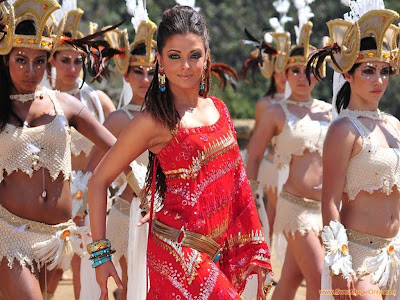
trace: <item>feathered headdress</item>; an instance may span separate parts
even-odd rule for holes
[[[251,70],[253,81],[255,81],[254,76],[257,66],[265,78],[270,78],[274,72],[283,72],[290,45],[290,34],[284,31],[284,27],[287,22],[292,21],[292,18],[287,16],[287,13],[290,7],[290,4],[288,0],[278,0],[272,3],[273,5],[280,16],[279,19],[275,17],[269,19],[269,23],[275,32],[265,32],[263,41],[261,43],[245,29],[248,40],[240,40],[244,44],[249,44],[254,46],[257,48],[252,51],[250,56],[246,59],[240,73],[243,78],[246,78],[247,71]],[[271,45],[274,41],[275,47]]]
[[[53,15],[57,25],[63,34],[60,41],[54,51],[71,50],[71,46],[64,41],[70,39],[75,39],[83,37],[83,35],[78,29],[82,15],[84,14],[83,10],[77,7],[77,0],[64,0],[60,9],[54,12]]]
[[[398,73],[399,50],[398,45],[399,28],[392,24],[399,16],[395,11],[385,9],[384,4],[382,0],[342,0],[341,2],[350,7],[350,11],[344,15],[344,19],[337,19],[327,22],[329,30],[329,36],[328,45],[322,49],[317,50],[310,58],[307,67],[308,69],[307,74],[313,72],[318,79],[318,71],[315,67],[330,56],[332,62],[332,66],[334,70],[332,107],[335,107],[336,97],[338,92],[345,82],[344,78],[340,75],[347,72],[357,63],[372,61],[388,62],[394,73]],[[376,43],[376,49],[372,49],[360,50],[361,42],[365,38],[373,38]],[[336,115],[336,110],[332,113]]]
[[[85,66],[89,73],[93,78],[92,82],[96,80],[101,82],[103,77],[107,77],[109,72],[107,68],[108,63],[110,58],[123,53],[118,49],[112,48],[108,42],[99,38],[109,31],[111,31],[121,25],[123,22],[115,25],[94,33],[78,39],[65,39],[64,43],[68,44],[73,47],[78,51],[82,51],[86,54],[87,58]],[[84,82],[85,76],[85,71],[83,80]]]
[[[310,69],[315,72],[313,67],[328,56],[330,56],[332,61],[332,66],[335,72],[340,73],[346,73],[352,68],[354,64],[371,61],[380,61],[389,63],[395,73],[398,73],[398,47],[397,40],[399,33],[399,28],[392,23],[400,16],[395,11],[384,9],[384,5],[382,0],[357,0],[355,1],[342,1],[350,7],[351,11],[345,14],[343,19],[337,19],[327,22],[329,30],[329,41],[327,47],[320,49],[314,53],[308,64]],[[372,49],[360,50],[361,40],[365,38],[373,38],[376,42],[376,49]]]
[[[143,1],[144,0],[126,0],[127,9],[128,13],[132,15],[131,21],[136,33],[133,43],[129,43],[128,33],[127,29],[122,30],[116,29],[106,32],[106,38],[107,40],[113,48],[119,49],[123,54],[114,56],[114,62],[117,69],[121,74],[125,74],[128,70],[130,66],[138,66],[150,68],[154,68],[156,63],[155,51],[156,49],[156,42],[154,39],[154,34],[157,28],[156,24],[149,19],[147,10]],[[124,79],[123,84],[123,88],[118,106],[125,105],[131,101],[132,97],[132,91],[130,86]],[[131,53],[137,46],[143,44],[145,45],[146,51],[145,55],[131,54]]]
[[[306,65],[307,61],[310,51],[317,49],[310,44],[310,40],[311,30],[313,26],[312,22],[308,20],[314,16],[311,10],[311,8],[309,5],[315,0],[295,0],[295,5],[298,11],[298,15],[299,25],[295,25],[296,41],[296,45],[291,47],[290,52],[293,53],[297,49],[302,49],[302,55],[296,55],[288,57],[287,60],[286,68],[296,65]]]
[[[148,17],[147,10],[142,0],[127,0],[126,3],[128,12],[132,15],[131,21],[136,33],[134,40],[130,45],[127,30],[120,30],[116,29],[106,33],[106,37],[111,46],[124,52],[125,54],[114,57],[115,64],[118,70],[121,74],[125,74],[128,70],[129,66],[138,66],[155,67],[155,56],[156,42],[153,37],[157,27]],[[139,44],[144,44],[147,52],[143,55],[132,55],[131,53]]]

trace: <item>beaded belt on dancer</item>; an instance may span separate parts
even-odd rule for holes
[[[219,244],[212,239],[204,235],[197,233],[185,230],[183,226],[181,230],[167,225],[156,219],[153,222],[152,230],[155,234],[164,238],[172,241],[179,244],[184,247],[188,247],[205,253],[215,262],[217,262],[221,256],[220,252],[221,248]]]

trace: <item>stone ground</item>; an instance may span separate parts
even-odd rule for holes
[[[62,280],[59,285],[56,291],[55,298],[55,300],[74,300],[73,290],[72,285],[72,280]],[[305,300],[306,298],[306,290],[303,284],[298,290],[296,295],[295,300]],[[112,293],[116,287],[114,282],[112,278],[109,281],[109,300],[114,300]],[[275,273],[278,277],[280,275],[279,272],[275,271]],[[69,278],[71,275],[69,272],[67,275]],[[268,299],[270,299],[271,293],[268,297]],[[273,261],[271,265],[274,265]],[[92,300],[96,300],[98,299],[94,299]]]

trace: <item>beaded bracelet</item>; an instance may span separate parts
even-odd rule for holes
[[[100,259],[95,259],[92,265],[91,264],[92,268],[95,268],[109,261],[111,261],[111,255],[107,256],[106,256]]]
[[[111,242],[107,239],[102,239],[91,243],[87,245],[87,252],[90,254],[104,249],[111,248]]]
[[[92,260],[96,259],[97,258],[106,256],[114,254],[116,251],[115,249],[109,248],[105,248],[107,249],[103,249],[96,252],[91,253],[89,259]]]

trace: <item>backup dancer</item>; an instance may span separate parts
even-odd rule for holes
[[[341,299],[399,299],[399,257],[400,242],[398,237],[399,225],[399,195],[400,124],[398,119],[379,110],[378,106],[389,82],[390,74],[398,74],[398,27],[392,24],[399,17],[398,13],[384,8],[383,1],[364,1],[350,2],[351,11],[341,19],[332,20],[327,23],[330,33],[330,45],[318,51],[309,62],[310,69],[328,55],[332,58],[332,65],[336,73],[334,79],[334,96],[335,108],[339,114],[329,129],[324,146],[322,207],[323,219],[325,225],[322,237],[326,250],[324,270],[322,280],[322,292],[328,293],[320,299],[334,299],[328,292],[337,288],[347,292]],[[317,77],[319,71],[313,70]]]
[[[278,198],[274,228],[274,233],[284,234],[288,244],[280,280],[271,299],[294,299],[295,293],[302,280],[306,279],[308,299],[319,299],[320,275],[322,270],[323,250],[320,241],[320,234],[322,230],[321,204],[322,156],[322,145],[331,120],[330,112],[331,105],[320,100],[314,99],[311,93],[318,79],[312,77],[309,85],[306,76],[306,66],[308,54],[315,49],[309,42],[312,25],[310,21],[304,20],[304,25],[300,24],[300,29],[297,44],[290,48],[290,43],[282,42],[285,47],[284,52],[285,72],[290,91],[289,97],[267,108],[259,125],[253,134],[248,146],[248,156],[247,169],[249,178],[253,179],[254,188],[259,184],[255,181],[264,152],[271,140],[275,137],[276,161],[278,169],[285,165],[289,165],[289,175]]]
[[[73,97],[66,94],[52,91],[39,85],[45,72],[48,58],[54,49],[63,29],[61,25],[54,39],[51,35],[53,24],[50,16],[59,6],[57,2],[52,0],[33,1],[27,0],[20,0],[11,5],[4,1],[0,5],[1,14],[0,61],[0,103],[1,107],[0,130],[1,151],[0,156],[0,240],[0,255],[2,259],[0,266],[0,290],[7,299],[42,299],[46,279],[52,276],[45,271],[57,268],[68,269],[74,252],[82,252],[80,246],[81,240],[79,235],[85,233],[85,228],[78,228],[70,218],[72,202],[70,191],[70,181],[72,176],[71,161],[70,126],[73,126],[105,151],[114,143],[115,139],[93,116],[85,106]]]

